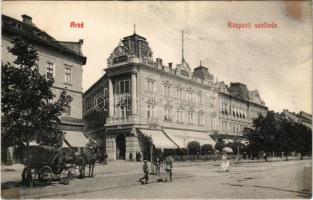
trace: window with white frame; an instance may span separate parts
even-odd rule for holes
[[[155,114],[154,111],[154,107],[156,107],[152,104],[148,104],[147,107],[147,117],[149,118],[153,118]]]
[[[169,112],[171,112],[170,108],[166,107],[164,109],[164,120],[167,121],[171,121],[171,113]]]
[[[188,112],[187,115],[187,123],[192,124],[193,122],[193,113],[192,112]]]
[[[50,98],[46,101],[50,104],[54,103],[53,102],[53,98]]]
[[[163,93],[164,91],[163,95],[167,97],[170,97],[170,86],[168,85],[164,85],[164,88]]]
[[[182,123],[183,121],[183,111],[181,110],[177,110],[177,122]]]
[[[70,116],[71,112],[71,106],[69,105],[67,106],[65,106],[64,113],[65,116]]]
[[[54,68],[53,63],[48,62],[47,65],[47,74],[46,72],[47,78],[53,78],[54,76]]]
[[[71,68],[70,67],[66,67],[65,70],[65,83],[70,84],[71,84]]]
[[[130,83],[129,85],[130,81],[128,80],[122,80],[120,81],[119,82],[119,93],[129,93],[130,89]]]
[[[203,125],[203,113],[202,112],[198,112],[198,125]]]
[[[147,80],[147,90],[148,92],[152,92],[153,93],[154,92],[155,82],[151,80]]]

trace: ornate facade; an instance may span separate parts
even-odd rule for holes
[[[201,145],[208,144],[214,147],[215,143],[210,136],[217,133],[227,135],[240,135],[244,126],[250,126],[253,118],[259,113],[265,115],[267,110],[260,98],[256,96],[257,92],[250,92],[244,84],[235,83],[228,87],[224,84],[214,81],[214,77],[207,68],[201,65],[192,70],[185,60],[182,47],[182,61],[174,67],[172,63],[165,65],[160,58],[153,59],[153,53],[145,37],[134,34],[124,38],[114,50],[107,60],[106,74],[94,85],[84,93],[84,110],[85,128],[87,135],[104,135],[106,150],[110,159],[126,158],[130,151],[134,154],[141,151],[140,145],[136,135],[140,132],[151,137],[157,148],[185,148],[189,142],[196,141]],[[91,107],[97,107],[93,98],[102,92],[106,93],[107,105],[105,111],[95,111],[99,112],[106,112],[105,123],[92,129],[87,125],[94,122],[88,119],[91,108],[87,109],[89,100]],[[238,90],[236,84],[245,89]],[[96,129],[103,132],[95,134]],[[239,95],[244,92],[244,98]]]

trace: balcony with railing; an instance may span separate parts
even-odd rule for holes
[[[138,121],[139,121],[137,116],[127,116],[123,117],[110,117],[107,119],[107,123],[105,124],[110,125],[116,125],[131,124],[138,123]]]

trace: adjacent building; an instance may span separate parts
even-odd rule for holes
[[[311,129],[312,129],[312,115],[303,111],[298,112],[300,113],[291,112],[287,109],[283,110],[282,114],[287,120],[295,122],[300,123]]]
[[[244,127],[252,126],[252,119],[261,114],[266,116],[267,108],[261,99],[257,91],[249,91],[243,83],[232,83],[229,87],[222,82],[216,82],[213,75],[208,68],[201,64],[192,71],[184,56],[184,48],[182,48],[182,57],[181,62],[175,66],[171,63],[164,64],[161,58],[153,59],[153,53],[146,38],[139,35],[135,33],[123,38],[108,58],[105,73],[96,83],[84,93],[84,117],[86,134],[103,144],[110,159],[125,159],[130,152],[134,153],[143,151],[137,134],[143,134],[151,137],[156,148],[163,149],[186,148],[189,142],[197,142],[200,146],[207,145],[214,147],[215,143],[211,136],[216,134],[225,137],[240,137]],[[102,93],[104,98],[99,97]]]
[[[66,90],[69,95],[73,97],[73,100],[67,108],[61,119],[62,122],[60,127],[65,133],[65,145],[72,147],[83,147],[88,141],[83,134],[82,107],[82,68],[86,63],[86,59],[81,50],[83,43],[83,39],[76,42],[68,41],[59,41],[54,38],[44,31],[38,28],[33,22],[31,17],[26,15],[22,15],[22,21],[17,20],[8,16],[2,15],[2,54],[1,63],[11,62],[12,63],[15,59],[13,55],[8,52],[8,48],[13,46],[12,42],[15,36],[21,36],[31,44],[37,51],[39,59],[38,62],[39,68],[39,72],[49,78],[54,78],[54,84],[52,90],[55,95],[54,101],[58,99],[61,91]]]

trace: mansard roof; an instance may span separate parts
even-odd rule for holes
[[[249,90],[248,90],[246,85],[242,83],[238,83],[239,82],[235,83],[231,83],[229,88],[228,89],[228,90],[231,95],[239,98],[242,99],[249,101],[250,97],[249,99]]]
[[[141,40],[146,41],[146,38],[135,33],[131,35],[123,38],[123,40],[133,39],[134,40]]]
[[[27,22],[17,20],[6,15],[2,15],[2,33],[10,37],[19,36],[23,37],[23,38],[28,40],[35,44],[44,46],[50,48],[48,49],[53,49],[65,55],[69,55],[85,64],[86,62],[86,57],[82,54],[81,50],[81,46],[83,42],[83,40],[76,42],[72,42],[58,41],[54,38],[44,31],[35,26],[31,21]],[[24,15],[22,17],[27,17],[31,20],[31,17]]]

